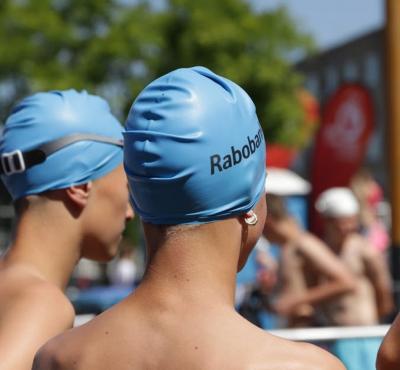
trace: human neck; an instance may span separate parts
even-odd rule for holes
[[[342,250],[346,240],[346,238],[344,238],[337,233],[329,231],[325,233],[324,241],[329,245],[329,246],[332,250],[334,253],[339,254]]]
[[[73,269],[80,257],[80,242],[73,226],[74,221],[65,216],[63,212],[54,212],[44,215],[39,215],[35,212],[26,211],[19,219],[16,228],[14,241],[4,257],[4,262],[6,266],[18,266],[23,268],[42,279],[52,283],[62,289],[66,287]]]
[[[145,225],[145,231],[149,254],[149,259],[144,279],[134,296],[139,297],[143,292],[143,298],[147,301],[151,300],[159,306],[186,307],[190,305],[197,308],[209,306],[209,302],[213,302],[213,307],[222,306],[233,308],[235,289],[235,282],[241,244],[242,229],[240,223],[235,218],[199,226],[182,232],[172,237],[162,237],[152,225]],[[185,304],[180,306],[179,302]]]

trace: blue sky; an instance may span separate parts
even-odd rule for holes
[[[385,16],[384,7],[384,0],[250,0],[257,9],[269,9],[277,6],[284,5],[288,8],[293,17],[299,21],[302,28],[312,34],[320,48],[325,49],[361,35],[369,31],[377,29],[383,26]]]

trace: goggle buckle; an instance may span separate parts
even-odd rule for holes
[[[4,174],[8,176],[18,173],[20,173],[24,172],[26,168],[25,163],[22,152],[19,150],[15,150],[15,151],[7,153],[3,153],[1,156],[1,162]]]

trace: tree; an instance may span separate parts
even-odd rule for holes
[[[74,88],[87,90],[100,94],[109,100],[117,117],[124,118],[136,94],[152,79],[173,69],[184,66],[203,65],[235,81],[247,90],[256,104],[259,117],[268,141],[299,145],[299,132],[304,121],[304,115],[297,97],[297,90],[302,82],[300,76],[293,71],[289,57],[294,51],[307,52],[313,47],[310,37],[302,33],[284,8],[263,12],[255,12],[245,0],[166,0],[161,8],[154,10],[152,1],[90,0],[1,0],[0,8],[0,117],[5,117],[15,100],[38,90]]]
[[[132,72],[132,64],[137,60],[141,60],[143,47],[147,42],[147,35],[151,35],[151,29],[146,28],[146,17],[151,15],[149,7],[144,3],[128,9],[115,0],[29,0],[23,1],[3,0],[0,4],[0,56],[0,79],[2,90],[0,105],[2,116],[14,101],[30,93],[41,90],[75,88],[97,92],[108,97],[122,96],[123,105],[119,105],[117,99],[111,99],[121,115],[130,95],[124,82],[134,79],[142,86],[147,79],[143,81]]]
[[[294,51],[307,52],[313,47],[310,37],[300,32],[294,21],[284,8],[266,12],[255,12],[245,0],[164,0],[162,7],[154,8],[155,0],[0,0],[0,122],[7,116],[16,100],[37,91],[73,88],[87,90],[105,97],[110,103],[117,116],[123,121],[137,93],[151,80],[173,69],[185,66],[203,65],[231,79],[241,85],[253,98],[268,142],[276,142],[299,147],[304,140],[305,117],[297,94],[302,79],[291,67],[290,56]],[[137,227],[130,227],[127,232],[131,241],[137,238]],[[9,201],[0,183],[0,204]]]
[[[294,51],[309,51],[312,47],[312,42],[310,37],[301,33],[284,8],[280,8],[274,11],[255,13],[247,2],[239,0],[216,1],[212,0],[193,1],[187,0],[168,0],[166,10],[158,17],[164,35],[160,46],[159,57],[151,67],[159,75],[179,66],[204,65],[238,83],[250,94],[256,105],[259,117],[268,141],[285,143],[291,145],[300,144],[298,135],[304,120],[303,112],[298,99],[297,91],[301,82],[300,76],[293,71],[289,56]]]

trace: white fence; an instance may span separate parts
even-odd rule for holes
[[[389,329],[390,325],[376,325],[378,326],[334,327],[308,328],[300,329],[290,329],[270,330],[269,333],[287,339],[298,341],[316,342],[321,341],[331,341],[341,339],[362,338],[383,337]]]

